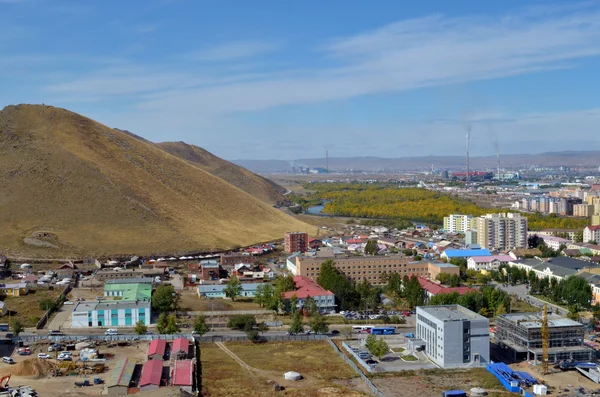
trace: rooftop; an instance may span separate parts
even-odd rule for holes
[[[115,279],[107,280],[104,285],[117,284],[153,284],[153,278],[147,277],[139,277],[135,278],[131,278]]]
[[[517,324],[521,327],[528,328],[541,328],[543,313],[514,313],[512,314],[506,314],[499,316],[506,320]],[[554,313],[550,313],[548,316],[548,324],[549,328],[556,327],[584,327],[581,323],[560,316]]]
[[[440,262],[434,261],[428,262],[428,263],[436,267],[443,268],[456,268],[457,266],[450,263]],[[410,262],[413,263],[420,263],[418,262]]]
[[[162,378],[163,362],[162,360],[148,360],[143,365],[141,377],[139,384],[140,388],[147,385],[155,385],[160,386],[161,378]]]
[[[175,339],[172,344],[172,349],[170,350],[174,353],[179,352],[179,351],[184,352],[187,354],[189,351],[189,340],[186,338],[181,338]]]
[[[118,386],[129,387],[134,370],[136,364],[134,360],[130,360],[126,356],[125,358],[117,361],[107,380],[107,387]]]
[[[143,308],[150,308],[150,301],[84,301],[76,304],[72,312],[87,312],[97,310],[126,309]]]
[[[310,296],[310,297],[319,296],[330,296],[335,295],[330,291],[326,290],[320,286],[314,281],[311,278],[302,276],[294,276],[293,279],[295,284],[296,290],[283,293],[282,296],[285,299],[291,299],[294,294],[299,299],[305,299]]]
[[[164,356],[166,351],[166,341],[162,339],[155,339],[150,342],[147,355],[150,356],[156,354],[160,354],[158,355]]]
[[[444,255],[450,258],[460,258],[464,257],[483,256],[492,256],[491,252],[487,249],[473,249],[469,250],[463,249],[448,249],[444,251]]]
[[[178,360],[174,362],[173,377],[173,385],[178,386],[192,386],[193,382],[193,364],[191,360]]]
[[[417,307],[417,312],[421,311],[426,313],[444,322],[449,321],[479,320],[486,318],[459,305],[440,305],[438,306],[421,306]]]
[[[502,262],[509,262],[514,260],[511,256],[507,255],[494,255],[490,256],[475,256],[471,258],[477,263],[490,263],[496,260]]]
[[[446,287],[442,285],[433,282],[422,277],[418,277],[418,280],[423,289],[434,295],[443,294],[447,294],[457,292],[460,296],[468,292],[475,292],[477,290],[466,287]]]

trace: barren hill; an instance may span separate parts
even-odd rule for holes
[[[200,147],[187,144],[183,142],[165,142],[157,144],[157,146],[168,152],[189,162],[195,166],[208,172],[226,181],[252,195],[268,203],[275,203],[285,201],[284,193],[286,189],[267,179],[251,172],[244,168],[229,162],[220,158]]]
[[[312,227],[298,221],[223,180],[146,142],[77,114],[54,107],[35,105],[6,106],[0,113],[0,252],[23,253],[34,256],[142,254],[141,255],[223,249],[279,238],[288,230],[305,230],[313,233]]]

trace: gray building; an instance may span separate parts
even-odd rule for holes
[[[484,366],[490,362],[489,335],[489,320],[482,316],[459,305],[443,305],[441,306],[423,306],[417,307],[416,314],[417,318],[416,329],[416,338],[424,341],[426,355],[435,363],[443,368],[454,368],[480,366]]]

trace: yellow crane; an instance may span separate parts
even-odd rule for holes
[[[548,317],[547,305],[544,305],[542,323],[541,331],[542,345],[542,374],[546,375],[549,373],[548,364],[548,356],[549,340]]]

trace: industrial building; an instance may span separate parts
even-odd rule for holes
[[[426,355],[435,363],[443,368],[455,368],[484,366],[490,362],[489,335],[489,320],[482,316],[459,305],[441,305],[439,306],[418,306],[416,312],[417,319],[416,328],[416,338],[423,341]]]
[[[543,313],[515,313],[497,316],[495,338],[502,345],[512,350],[514,355],[514,360],[528,360],[536,363],[542,361],[542,327]],[[572,320],[564,318],[556,314],[548,314],[548,359],[550,363],[556,363],[562,360],[591,361],[593,356],[593,350],[584,345],[584,325]]]
[[[88,327],[133,327],[138,321],[142,321],[146,325],[150,325],[151,321],[151,301],[85,301],[83,302],[78,302],[74,308],[72,314],[71,327],[75,328]]]
[[[118,279],[106,280],[104,288],[104,296],[110,298],[117,298],[123,301],[150,301],[151,299],[154,278],[131,278],[129,279]]]
[[[285,252],[289,253],[302,252],[306,252],[308,249],[308,242],[309,238],[307,233],[299,232],[286,232],[284,238],[284,248]]]
[[[126,395],[132,379],[136,364],[134,360],[130,360],[126,357],[117,361],[116,361],[113,369],[108,377],[106,384],[108,395],[115,396],[122,395]]]
[[[139,384],[140,391],[152,390],[160,387],[163,376],[163,360],[150,360],[143,364],[141,376]]]

